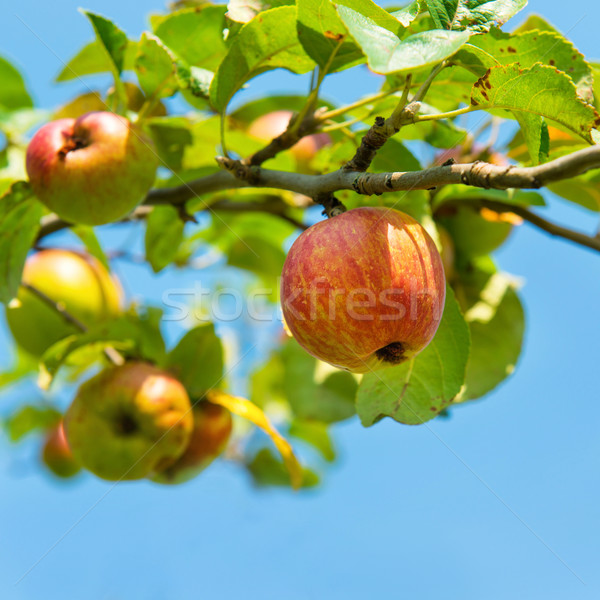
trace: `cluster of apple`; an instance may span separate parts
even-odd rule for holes
[[[224,451],[232,430],[232,419],[228,410],[202,399],[191,401],[184,387],[173,375],[146,362],[132,361],[104,370],[82,385],[62,421],[48,433],[42,453],[44,463],[59,477],[74,476],[82,466],[103,479],[114,480],[149,478],[161,483],[180,483],[196,476]],[[121,310],[122,294],[119,282],[92,256],[65,250],[48,249],[37,252],[27,260],[17,301],[7,307],[7,322],[16,342],[26,351],[39,357],[55,343],[74,333],[78,330],[39,296],[39,292],[59,303],[69,315],[85,326],[100,323],[118,315]]]
[[[475,228],[468,218],[440,218],[447,230],[440,228],[442,255],[425,229],[415,219],[395,209],[362,207],[347,211],[309,228],[293,243],[283,267],[281,293],[283,316],[288,329],[304,349],[315,357],[337,367],[359,373],[400,364],[421,352],[432,341],[442,317],[446,291],[446,279],[454,264],[454,242],[472,239]],[[108,480],[149,478],[163,483],[184,481],[194,476],[224,450],[231,432],[231,414],[222,407],[197,398],[193,404],[183,386],[173,375],[149,363],[133,361],[106,369],[82,385],[60,425],[48,435],[43,454],[45,463],[59,475],[70,476],[82,466]],[[153,182],[158,161],[151,140],[135,124],[111,112],[90,112],[76,119],[57,119],[38,130],[27,151],[27,169],[34,192],[47,207],[69,222],[96,225],[121,219],[145,197]],[[73,324],[39,296],[40,292],[63,307],[72,317],[85,326],[106,321],[121,313],[122,292],[118,281],[92,256],[61,250],[43,250],[28,258],[18,299],[7,310],[7,321],[18,345],[39,358],[54,343],[76,332]],[[292,113],[279,110],[257,119],[247,132],[266,141],[284,133]],[[318,150],[331,140],[325,134],[307,136],[291,149],[299,165],[307,165]],[[464,220],[470,236],[456,231]]]

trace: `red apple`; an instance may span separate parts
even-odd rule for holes
[[[81,467],[74,458],[66,438],[62,420],[57,426],[50,431],[44,443],[42,451],[42,460],[49,470],[57,476],[63,478],[70,478],[77,474],[81,469]]]
[[[22,281],[31,285],[65,308],[67,312],[88,326],[105,321],[119,314],[122,302],[122,290],[117,280],[110,275],[99,261],[90,255],[59,249],[49,249],[35,253],[27,259],[23,272]],[[28,289],[22,286],[19,290],[18,297],[6,309],[7,322],[15,340],[23,349],[35,356],[41,356],[51,345],[68,336],[78,332],[77,328],[66,321],[59,313]]]
[[[443,309],[445,296],[445,280],[442,262],[434,242],[421,225],[408,215],[392,209],[363,207],[346,212],[310,227],[293,243],[283,268],[281,290],[283,316],[293,336],[312,355],[335,366],[356,372],[364,372],[398,364],[416,355],[428,345],[437,330]]]
[[[257,118],[249,127],[248,132],[252,136],[265,141],[270,141],[283,133],[287,128],[293,113],[290,111],[282,110],[265,114]],[[290,150],[298,162],[304,164],[308,163],[321,148],[331,143],[331,139],[329,135],[325,133],[317,133],[302,138]]]
[[[225,450],[231,434],[233,424],[231,414],[224,408],[206,401],[201,401],[193,409],[194,425],[190,441],[185,451],[177,461],[153,477],[154,481],[165,484],[176,484],[188,481],[196,477],[218,457]]]
[[[100,477],[109,480],[131,480],[147,477],[155,472],[163,470],[179,458],[188,446],[193,426],[192,407],[187,393],[182,384],[171,375],[150,364],[139,362],[132,362],[105,370],[82,385],[65,416],[66,435],[75,457],[84,467]]]
[[[61,119],[45,124],[35,135],[27,148],[26,167],[33,190],[39,199],[51,210],[67,221],[91,225],[97,225],[114,221],[123,217],[142,201],[153,184],[158,160],[152,141],[143,131],[121,116],[108,112],[92,112],[75,119]]]

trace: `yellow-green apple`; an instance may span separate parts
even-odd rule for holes
[[[522,223],[522,219],[513,213],[497,213],[486,208],[478,208],[466,205],[455,207],[449,207],[443,210],[438,220],[452,237],[457,255],[465,258],[485,255],[494,251],[506,241],[514,226]]]
[[[70,478],[77,474],[81,469],[81,467],[74,457],[65,436],[63,423],[62,421],[49,432],[45,440],[42,450],[42,460],[48,469],[57,476],[63,478]]]
[[[88,326],[108,320],[121,312],[122,292],[119,282],[113,278],[100,262],[91,255],[59,249],[47,249],[31,255],[26,261],[22,278],[23,282],[34,287],[63,308],[83,324]],[[52,307],[24,286],[20,286],[17,298],[6,308],[7,322],[15,340],[20,346],[31,354],[39,357],[52,345],[62,339],[77,332],[77,328],[71,324]]]
[[[193,408],[194,425],[189,443],[186,449],[179,459],[164,470],[156,474],[152,479],[156,482],[166,484],[179,484],[193,479],[207,467],[225,450],[232,431],[232,418],[230,412],[221,406],[205,401],[201,401]]]
[[[382,207],[363,207],[346,212],[310,227],[293,244],[282,269],[281,298],[284,320],[296,340],[312,355],[335,366],[356,372],[364,372],[398,364],[416,355],[428,345],[437,330],[443,310],[445,297],[445,278],[441,258],[433,240],[418,222],[402,212]]]
[[[115,221],[127,214],[141,202],[153,184],[158,160],[152,141],[142,130],[123,117],[110,112],[100,111],[86,114],[76,119],[61,119],[45,124],[34,136],[27,149],[26,168],[33,189],[38,198],[51,210],[67,221],[91,225],[97,225]]]
[[[269,141],[282,134],[286,130],[293,115],[292,111],[281,110],[265,114],[257,118],[249,127],[248,132],[252,136],[265,141]],[[325,133],[318,133],[305,136],[298,141],[290,150],[293,155],[299,163],[306,166],[318,151],[323,147],[331,143],[331,139],[329,135]]]
[[[192,409],[188,395],[182,384],[170,374],[150,364],[138,361],[106,369],[82,385],[65,416],[65,427],[67,438],[76,459],[87,469],[99,477],[109,480],[131,480],[143,478],[162,470],[179,458],[188,445],[193,427]]]

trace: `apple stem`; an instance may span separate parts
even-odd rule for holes
[[[324,208],[322,214],[330,218],[337,216],[342,213],[347,211],[347,210],[343,203],[332,194],[321,194],[314,199],[314,203],[321,204]]]

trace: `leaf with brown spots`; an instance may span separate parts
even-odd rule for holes
[[[511,34],[503,32],[498,29],[492,29],[489,33],[483,36],[473,37],[470,43],[464,50],[472,48],[481,65],[472,64],[476,61],[453,61],[481,77],[485,69],[493,66],[498,63],[507,64],[518,62],[521,68],[528,68],[538,63],[554,66],[559,70],[565,72],[575,84],[578,92],[584,100],[591,102],[593,97],[592,84],[593,80],[591,67],[573,44],[558,33],[534,30],[516,34]],[[479,49],[478,53],[471,45]]]
[[[544,117],[553,120],[574,132],[588,142],[592,143],[591,131],[599,115],[593,107],[582,100],[578,95],[574,84],[567,75],[550,66],[537,64],[528,69],[520,69],[518,62],[510,65],[492,67],[474,84],[471,95],[471,105],[480,105],[485,109],[503,109],[514,112],[521,112]]]

